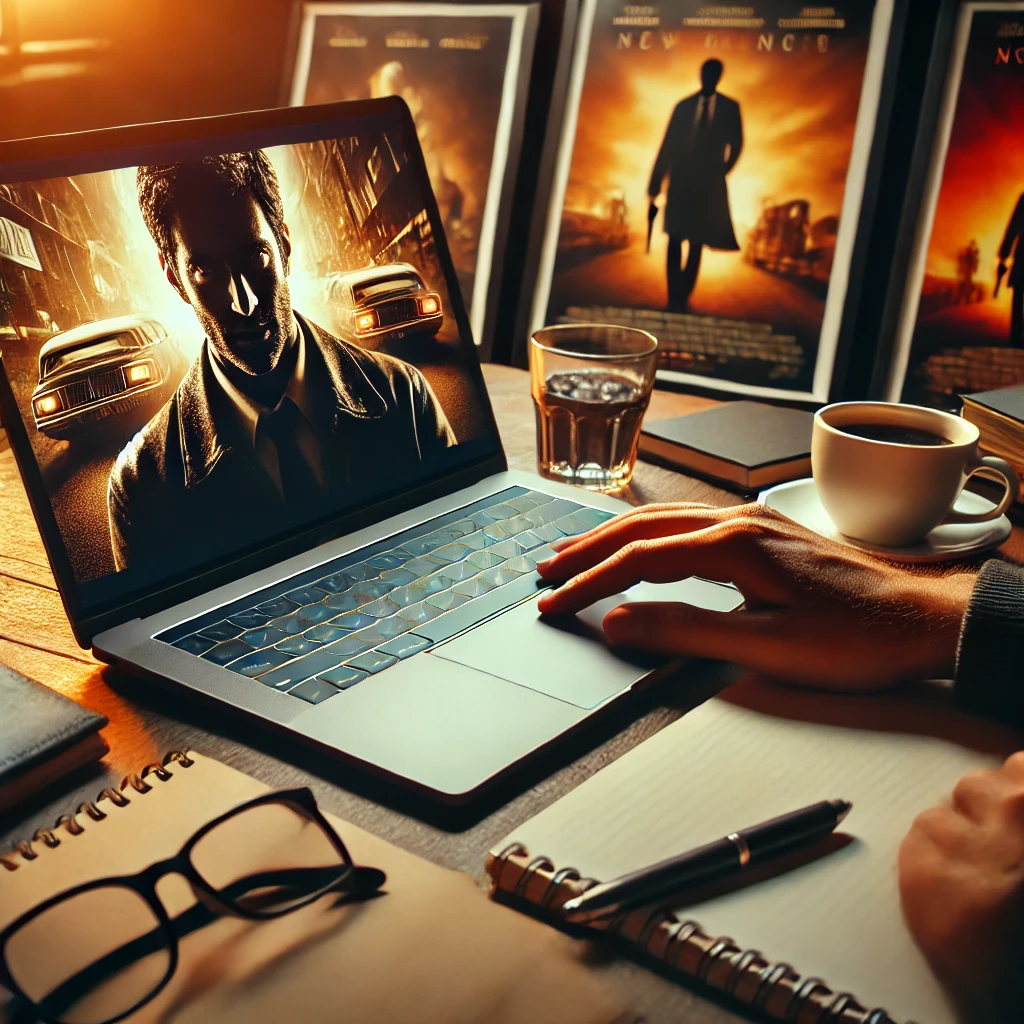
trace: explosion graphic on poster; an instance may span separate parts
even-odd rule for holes
[[[821,347],[834,351],[835,338],[822,338],[855,143],[876,4],[862,4],[855,8],[810,7],[782,0],[741,7],[715,7],[681,2],[639,6],[596,0],[545,317],[547,322],[608,321],[650,329],[662,343],[661,368],[788,392],[810,392]]]
[[[927,243],[927,255],[902,395],[904,401],[950,408],[959,407],[958,395],[1024,382],[1024,145],[1021,141],[1021,116],[1024,111],[1024,13],[1009,16],[1005,11],[973,14],[933,224]]]

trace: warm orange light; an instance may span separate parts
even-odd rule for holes
[[[51,393],[40,398],[35,401],[35,410],[37,415],[41,416],[45,416],[53,414],[61,409],[61,401],[59,397],[56,393]]]
[[[419,300],[420,311],[422,315],[433,315],[439,312],[440,308],[440,304],[439,299],[435,296],[429,296]]]
[[[131,385],[139,384],[147,382],[152,379],[153,374],[152,367],[148,364],[143,363],[130,366],[126,368],[125,372],[127,383]]]
[[[362,332],[374,329],[377,325],[377,317],[375,312],[371,311],[362,313],[356,315],[355,320],[357,330]]]

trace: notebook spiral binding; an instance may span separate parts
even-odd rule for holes
[[[896,1024],[884,1009],[867,1009],[851,994],[834,992],[820,978],[803,977],[788,964],[770,962],[759,950],[743,950],[729,937],[710,938],[695,921],[680,921],[670,909],[642,909],[617,915],[593,926],[621,937],[675,971],[694,978],[757,1011],[781,1021],[810,1024]],[[561,905],[599,883],[596,879],[584,877],[573,867],[558,868],[545,856],[532,857],[520,843],[511,844],[496,857],[488,858],[487,868],[494,890],[531,903],[557,919]]]
[[[9,871],[18,870],[22,865],[15,857],[25,862],[36,859],[40,855],[33,845],[41,843],[48,848],[57,848],[63,840],[56,833],[60,828],[73,837],[87,830],[78,819],[79,814],[97,822],[107,817],[107,813],[98,806],[100,801],[107,800],[119,807],[127,806],[131,801],[123,792],[129,788],[140,794],[145,794],[154,787],[145,780],[152,776],[163,783],[173,777],[167,766],[173,763],[187,769],[194,764],[185,748],[169,752],[162,761],[149,764],[138,773],[129,773],[117,788],[107,787],[100,792],[94,801],[84,801],[73,813],[60,816],[52,828],[38,828],[30,839],[18,841],[7,855],[0,855],[0,866]]]

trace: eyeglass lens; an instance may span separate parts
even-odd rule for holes
[[[318,823],[287,804],[274,802],[255,806],[225,820],[201,838],[192,849],[190,858],[194,870],[225,902],[251,914],[273,916],[307,902],[336,885],[350,868],[328,835]]]
[[[105,886],[80,893],[57,904],[37,916],[11,936],[4,950],[9,972],[25,994],[46,1014],[69,1024],[98,1024],[125,1013],[159,987],[171,966],[170,940],[152,908],[140,894],[124,886]]]
[[[14,981],[45,1016],[65,1024],[101,1024],[121,1017],[159,989],[172,965],[172,938],[144,897],[124,885],[108,885],[70,897],[30,920],[10,937],[3,952]],[[197,842],[189,854],[193,869],[224,903],[249,915],[275,916],[310,902],[342,881],[352,868],[320,824],[289,804],[274,802],[249,807],[221,822]],[[170,928],[180,938],[211,919],[200,904],[173,919]]]

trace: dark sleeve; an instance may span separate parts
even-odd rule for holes
[[[1016,207],[1008,223],[1006,232],[999,251],[999,259],[1004,262],[1009,259],[1014,249],[1014,243],[1018,242],[1018,259],[1024,250],[1019,240],[1020,236],[1024,235],[1024,194],[1019,199]]]
[[[988,561],[979,574],[964,618],[959,645],[954,693],[958,704],[968,710],[1024,727],[1024,568],[996,560]]]
[[[734,107],[734,122],[732,136],[730,139],[730,154],[725,169],[726,174],[730,173],[738,161],[743,150],[744,142],[741,108],[737,102]]]
[[[426,379],[418,369],[410,366],[416,434],[421,458],[457,444],[457,440],[442,408]]]
[[[116,571],[120,571],[128,567],[130,560],[130,522],[128,517],[126,496],[115,464],[115,468],[108,481],[107,501],[109,530],[113,557]]]

